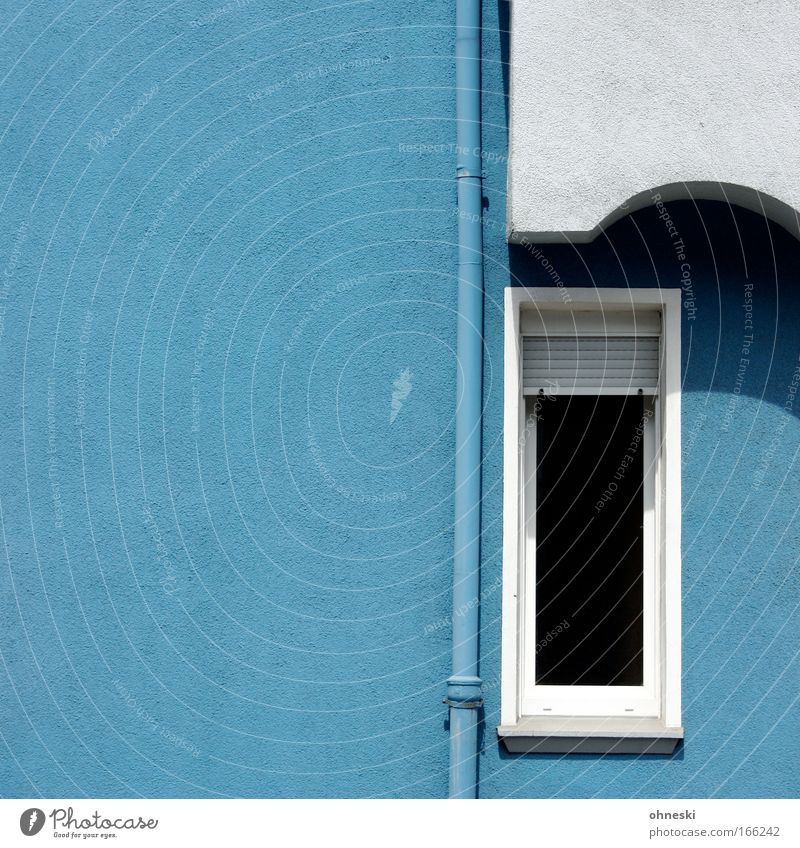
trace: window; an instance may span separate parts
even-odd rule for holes
[[[680,293],[676,291],[615,289],[572,291],[566,304],[561,289],[506,289],[506,356],[503,646],[501,735],[511,751],[671,751],[683,733],[680,727]]]

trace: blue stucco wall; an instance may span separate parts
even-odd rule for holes
[[[425,631],[448,614],[451,547],[455,268],[451,154],[421,155],[403,145],[452,140],[453,12],[446,2],[214,3],[32,3],[12,21],[2,40],[2,264],[7,267],[2,354],[2,647],[0,792],[7,795],[310,796],[445,794],[447,738],[441,701],[449,661],[447,627]],[[393,384],[407,368],[412,389],[391,422]]]
[[[444,681],[448,675],[452,513],[455,310],[453,11],[451,3],[228,3],[79,3],[11,5],[0,42],[0,308],[2,552],[0,556],[0,794],[7,796],[445,796],[447,780]],[[497,745],[501,513],[502,290],[505,285],[552,281],[529,251],[508,249],[504,236],[506,7],[486,3],[484,44],[487,248],[482,673],[487,682],[484,745],[480,761],[482,796],[785,795],[796,793],[798,654],[796,532],[798,420],[783,409],[798,356],[797,245],[753,216],[737,215],[742,243],[726,209],[671,207],[690,251],[696,314],[684,324],[685,749],[673,759],[509,758]],[[680,285],[679,271],[663,226],[651,209],[619,224],[607,239],[581,249],[545,248],[554,266],[572,285]],[[745,261],[754,289],[756,343],[731,411],[742,334]]]

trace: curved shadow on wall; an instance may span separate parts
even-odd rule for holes
[[[733,392],[784,408],[798,359],[800,316],[800,243],[790,232],[763,216],[724,202],[688,200],[651,203],[640,208],[603,230],[594,241],[584,244],[508,245],[512,286],[559,286],[567,297],[570,287],[661,287],[682,289],[683,392]],[[798,415],[799,403],[792,405],[791,413]],[[741,358],[747,359],[743,374]]]
[[[592,241],[604,231],[628,215],[653,205],[657,200],[670,205],[680,201],[700,202],[713,201],[752,212],[779,225],[796,238],[800,238],[800,213],[792,206],[776,197],[751,187],[733,183],[709,181],[691,181],[664,184],[638,193],[607,214],[583,241]]]
[[[684,475],[692,480],[683,493],[697,505],[703,498],[708,469],[722,481],[732,468],[738,476],[730,483],[747,492],[748,483],[771,498],[790,469],[795,450],[800,450],[800,298],[800,243],[792,234],[763,215],[719,201],[680,200],[666,203],[662,201],[639,208],[607,227],[594,241],[583,244],[508,245],[512,286],[557,286],[568,294],[572,287],[661,287],[682,289],[682,343]],[[648,756],[683,758],[683,745],[672,754]],[[508,754],[499,742],[503,760],[531,755]],[[776,514],[775,522],[789,521],[792,517]],[[602,756],[585,754],[572,756],[590,760]],[[563,755],[532,755],[558,760]],[[636,755],[614,755],[626,759],[636,759]]]
[[[673,204],[682,201],[701,203],[712,201],[750,211],[779,225],[796,238],[800,240],[800,213],[791,205],[777,197],[754,188],[736,183],[702,180],[662,183],[620,201],[618,205],[610,209],[594,227],[590,228],[591,222],[587,221],[587,228],[573,231],[551,231],[534,234],[523,231],[515,231],[509,237],[510,242],[525,244],[532,241],[555,244],[566,242],[577,244],[592,242],[611,226],[631,214],[660,202]]]

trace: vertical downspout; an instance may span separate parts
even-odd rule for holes
[[[481,681],[478,676],[480,561],[482,366],[483,340],[483,277],[481,149],[481,0],[456,0],[456,89],[458,236],[457,402],[456,425],[452,675],[449,679],[446,702],[449,706],[450,744],[449,798],[477,798],[477,771],[479,711],[482,704]]]

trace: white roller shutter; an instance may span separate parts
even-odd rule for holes
[[[647,394],[656,394],[658,387],[660,366],[660,316],[651,313],[646,316],[608,313],[590,316],[572,312],[546,318],[542,315],[531,316],[522,325],[523,390],[525,394],[565,392],[582,393],[635,393],[640,390]]]

